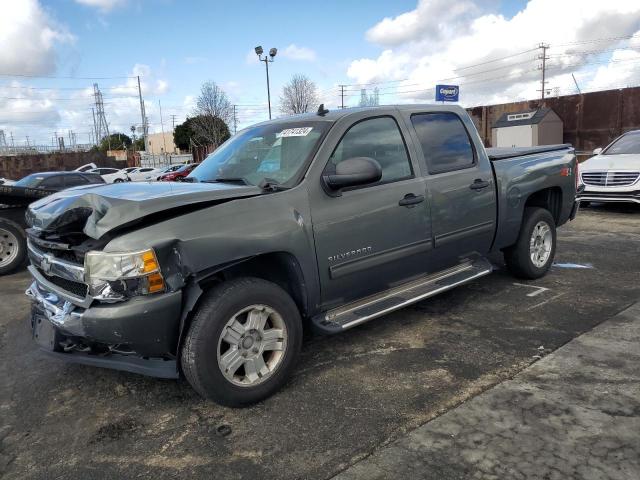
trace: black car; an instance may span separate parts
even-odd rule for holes
[[[11,272],[24,262],[26,255],[26,240],[24,215],[27,207],[30,203],[38,199],[64,189],[86,185],[104,184],[105,182],[99,174],[74,171],[68,172],[51,172],[35,173],[24,177],[12,185],[0,185],[0,275]]]

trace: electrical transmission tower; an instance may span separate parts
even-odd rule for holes
[[[0,130],[0,152],[3,153],[8,150],[4,130]]]
[[[99,88],[97,83],[94,83],[94,98],[95,106],[94,129],[96,137],[96,142],[98,145],[103,138],[109,137],[109,131],[108,126],[105,115],[104,108],[104,104],[102,94]]]

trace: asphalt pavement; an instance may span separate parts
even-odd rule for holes
[[[631,307],[569,343],[526,369],[511,380],[506,381],[413,431],[403,438],[378,451],[334,478],[340,480],[422,479],[507,479],[584,480],[590,479],[637,480],[640,475],[640,330],[640,302]]]
[[[0,278],[0,476],[10,479],[163,478],[270,479],[331,478],[383,450],[386,446],[484,392],[511,379],[536,361],[540,364],[553,351],[629,307],[640,298],[640,208],[595,207],[581,212],[575,221],[559,230],[556,265],[546,277],[532,282],[517,281],[503,269],[499,255],[492,259],[498,268],[492,275],[333,337],[307,337],[295,375],[280,393],[248,409],[228,409],[200,399],[186,383],[148,378],[132,374],[63,363],[43,355],[32,342],[27,325],[28,303],[23,293],[29,281],[26,272]]]

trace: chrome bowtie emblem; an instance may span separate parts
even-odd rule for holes
[[[49,254],[45,254],[42,258],[40,264],[40,266],[44,273],[49,274],[51,271],[52,261],[53,257]]]

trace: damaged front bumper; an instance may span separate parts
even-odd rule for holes
[[[132,298],[120,303],[104,303],[80,301],[62,291],[49,281],[31,265],[29,270],[35,280],[26,291],[32,302],[31,326],[35,340],[44,350],[67,361],[134,372],[162,378],[178,378],[177,364],[174,357],[178,340],[182,296],[180,291]]]

